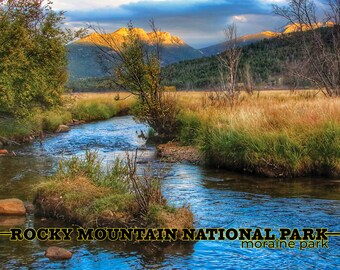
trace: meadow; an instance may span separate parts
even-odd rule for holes
[[[315,91],[297,91],[293,93],[286,91],[263,91],[250,96],[243,93],[233,107],[222,104],[213,104],[209,97],[210,93],[181,93],[178,97],[180,106],[182,110],[179,119],[181,125],[179,139],[182,144],[196,145],[200,149],[208,163],[215,167],[221,167],[229,169],[248,172],[271,177],[289,177],[309,175],[335,176],[340,174],[340,98],[330,99]]]

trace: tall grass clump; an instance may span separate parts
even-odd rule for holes
[[[189,209],[184,207],[173,209],[169,207],[161,192],[159,179],[149,169],[138,175],[137,171],[136,158],[127,155],[127,160],[115,160],[111,165],[103,166],[102,161],[95,152],[87,152],[83,158],[74,156],[69,159],[60,161],[57,173],[47,181],[38,186],[35,201],[39,215],[54,217],[83,226],[148,226],[154,227],[163,226],[171,227],[171,220],[181,215],[186,218],[181,219],[179,228],[192,227],[192,214]],[[157,208],[157,215],[154,214]]]
[[[42,129],[48,131],[56,131],[60,125],[71,122],[72,120],[72,113],[63,108],[59,108],[42,113]]]

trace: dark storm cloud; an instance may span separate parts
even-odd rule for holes
[[[107,30],[115,30],[115,28],[123,26],[132,19],[134,26],[148,28],[148,22],[152,17],[158,26],[163,30],[179,36],[191,45],[195,47],[201,47],[219,42],[224,38],[221,35],[223,29],[226,25],[234,20],[234,16],[244,16],[244,20],[237,22],[239,24],[240,34],[254,33],[260,30],[276,28],[277,25],[266,24],[270,19],[271,9],[270,5],[266,5],[259,1],[245,0],[241,1],[233,0],[227,0],[223,1],[199,2],[185,1],[164,2],[152,1],[144,1],[123,5],[117,8],[100,9],[88,11],[71,11],[67,13],[68,22],[78,24],[83,23],[99,23]],[[259,26],[253,19],[257,17],[262,22]]]

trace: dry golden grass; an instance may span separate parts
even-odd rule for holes
[[[230,127],[255,132],[274,131],[276,130],[287,131],[293,128],[296,130],[303,129],[307,126],[312,129],[318,128],[328,122],[333,122],[340,123],[340,98],[329,99],[322,94],[312,90],[301,90],[294,93],[287,91],[262,91],[250,96],[244,93],[241,95],[240,100],[232,109],[229,105],[209,106],[208,96],[212,92],[195,91],[197,92],[177,92],[177,96],[179,105],[184,111],[191,111],[197,113],[200,119],[211,122],[220,127]],[[119,93],[120,101],[116,101],[117,93],[110,92],[108,93],[81,93],[71,94],[71,97],[75,100],[76,104],[85,103],[113,104],[120,110],[128,110],[137,99],[133,96],[126,92]]]
[[[106,92],[104,93],[75,93],[66,95],[67,99],[71,99],[72,101],[76,103],[85,102],[100,103],[113,104],[118,107],[122,109],[126,109],[130,107],[136,100],[136,98],[132,95],[130,93],[124,92],[116,93],[118,92]],[[119,100],[116,99],[119,98]]]
[[[182,128],[180,136],[186,142],[191,141],[189,137],[197,137],[194,141],[199,145],[206,156],[214,165],[227,167],[232,169],[247,170],[271,176],[288,176],[310,174],[338,175],[340,167],[340,99],[326,97],[316,91],[297,91],[293,93],[286,91],[264,91],[250,96],[243,93],[233,107],[226,103],[212,104],[208,96],[212,93],[198,92],[185,92],[178,95],[179,103],[182,110],[181,120]]]
[[[244,94],[240,97],[240,101],[232,108],[228,105],[212,106],[206,105],[207,92],[184,92],[178,94],[179,102],[180,106],[186,111],[191,111],[197,113],[201,119],[213,123],[217,126],[224,127],[228,127],[245,130],[252,132],[256,131],[260,132],[280,130],[300,129],[309,128],[318,128],[328,122],[333,122],[340,123],[340,98],[334,98],[331,99],[319,94],[315,97],[315,91],[302,92],[302,91],[292,94],[288,91],[263,91],[258,95],[255,93],[252,97]]]

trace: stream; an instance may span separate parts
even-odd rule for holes
[[[277,230],[282,227],[291,228],[326,228],[330,231],[340,232],[340,179],[307,178],[291,179],[268,179],[201,167],[192,164],[166,164],[167,168],[162,185],[164,195],[170,204],[179,206],[190,205],[195,217],[195,228],[270,228]],[[201,241],[189,244],[175,244],[163,249],[151,246],[147,248],[131,243],[93,242],[61,242],[53,244],[67,249],[74,253],[72,259],[67,261],[51,261],[43,255],[50,243],[35,241],[11,242],[5,237],[0,237],[0,261],[1,269],[173,269],[209,268],[214,269],[266,269],[270,268],[291,269],[340,269],[340,237],[331,237],[329,243],[329,249],[306,249],[302,251],[298,249],[240,249],[240,241]],[[24,201],[33,201],[34,186],[55,172],[59,159],[84,154],[86,150],[97,151],[104,162],[110,162],[130,151],[139,150],[143,163],[155,160],[155,147],[145,145],[145,141],[137,136],[139,131],[147,132],[147,126],[136,122],[129,115],[100,122],[73,127],[70,132],[47,137],[42,144],[36,142],[31,145],[13,148],[17,156],[0,158],[0,199],[11,198],[18,198]],[[36,218],[29,214],[26,219],[13,221],[21,223],[23,227],[58,226],[63,224],[56,221]],[[8,220],[0,217],[0,229],[4,230],[8,224]]]

